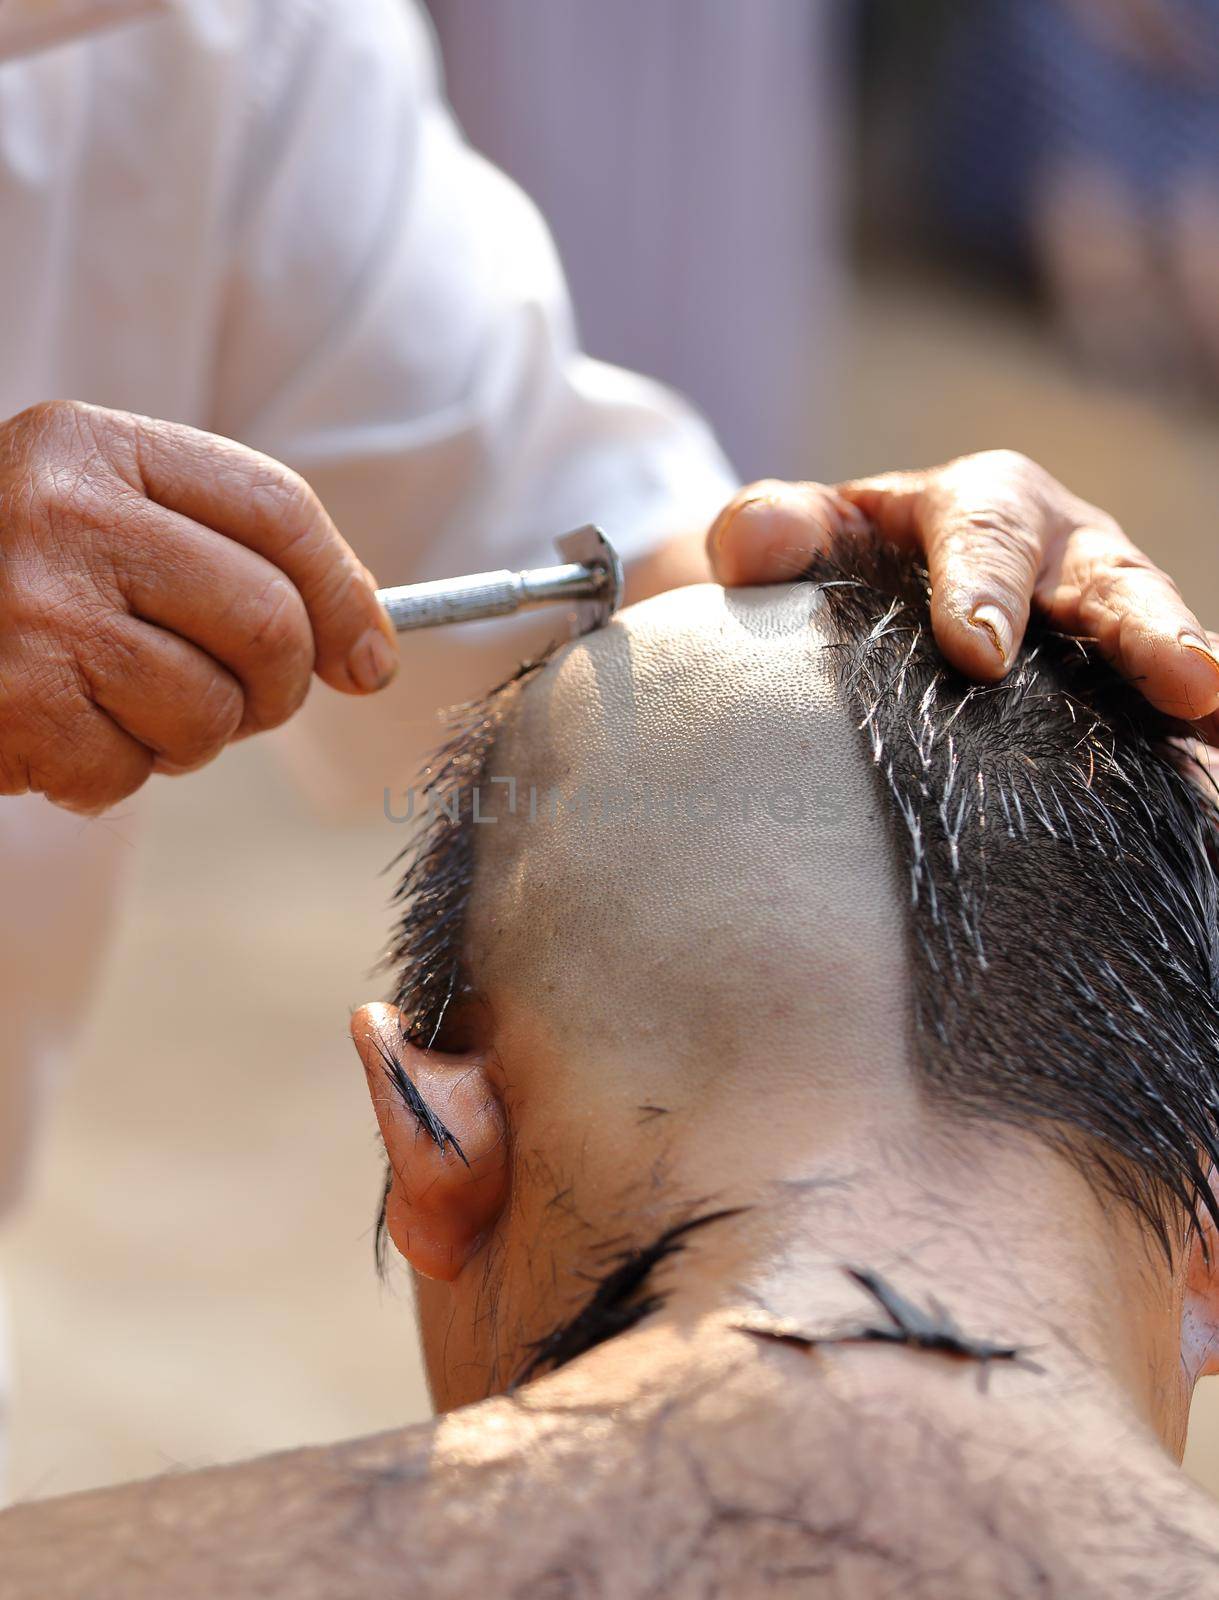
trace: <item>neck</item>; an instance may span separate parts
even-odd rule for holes
[[[690,1232],[651,1278],[664,1309],[522,1393],[531,1420],[615,1418],[620,1457],[604,1427],[595,1440],[621,1490],[652,1504],[664,1484],[666,1541],[683,1522],[742,1532],[741,1559],[757,1594],[759,1569],[807,1573],[810,1594],[874,1595],[897,1570],[934,1579],[940,1600],[973,1600],[978,1594],[1145,1595],[1170,1572],[1173,1593],[1207,1587],[1219,1565],[1212,1506],[1176,1469],[1187,1408],[1179,1361],[1180,1287],[1142,1225],[1040,1142],[989,1127],[950,1131],[899,1095],[886,1103],[886,1134],[876,1133],[877,1118],[791,1103],[768,1090],[766,1126],[751,1130],[736,1092],[670,1137],[647,1171],[664,1171],[666,1192],[686,1197],[677,1215],[732,1212]],[[1021,1359],[973,1357],[850,1335],[895,1324],[845,1267],[869,1269],[938,1327],[980,1345],[1025,1352]]]
[[[881,1302],[888,1291],[928,1318],[950,1345],[953,1330],[978,1349],[1018,1352],[986,1362],[985,1374],[964,1354],[908,1346],[900,1352],[910,1383],[937,1392],[946,1383],[987,1388],[980,1420],[988,1428],[998,1407],[1046,1403],[1123,1417],[1181,1457],[1192,1381],[1181,1362],[1182,1273],[1172,1271],[1143,1220],[1090,1184],[1073,1162],[1037,1138],[993,1125],[950,1125],[901,1086],[865,1106],[819,1099],[805,1088],[787,1095],[770,1081],[763,1120],[741,1115],[758,1097],[737,1083],[711,1093],[697,1116],[661,1133],[667,1192],[687,1196],[693,1214],[739,1208],[738,1212],[692,1234],[656,1274],[672,1319],[714,1315],[766,1334],[767,1325],[865,1371],[896,1344],[897,1322]],[[850,1269],[863,1269],[872,1286],[863,1285]],[[713,1187],[707,1173],[725,1176]]]

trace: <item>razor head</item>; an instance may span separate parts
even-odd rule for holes
[[[622,604],[624,580],[620,558],[601,529],[590,524],[563,535],[556,540],[557,547],[565,562],[585,565],[603,574],[603,585],[595,595],[578,601],[573,621],[573,636],[578,637],[605,625]]]

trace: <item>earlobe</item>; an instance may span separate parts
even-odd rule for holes
[[[387,1229],[398,1251],[424,1276],[452,1280],[462,1270],[502,1211],[507,1199],[509,1166],[504,1107],[480,1053],[452,1055],[422,1049],[404,1038],[399,1011],[393,1006],[376,1004],[362,1007],[352,1017],[351,1031],[362,1061],[392,1173],[386,1212]]]

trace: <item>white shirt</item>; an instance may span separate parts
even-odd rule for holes
[[[549,560],[552,535],[587,521],[601,522],[625,557],[708,520],[736,484],[703,421],[670,391],[581,356],[561,272],[544,225],[524,195],[465,145],[441,95],[432,38],[418,8],[401,0],[0,0],[0,418],[47,398],[70,398],[180,421],[241,439],[304,472],[359,555],[385,584]],[[21,1164],[39,1070],[67,1041],[31,1021],[45,1000],[36,974],[52,977],[66,1017],[64,974],[87,973],[104,933],[112,865],[81,858],[105,849],[105,836],[37,800],[0,800],[0,909],[22,904],[20,881],[37,881],[45,925],[0,923],[0,1207]],[[470,690],[453,657],[479,650],[477,630],[428,650],[428,672],[404,671],[395,701],[310,707],[331,770],[352,775],[367,752],[365,798],[402,773],[386,766],[386,716],[422,729],[433,706]]]
[[[601,522],[626,559],[673,533],[705,525],[736,484],[702,419],[666,388],[581,356],[561,270],[542,220],[520,191],[465,144],[441,95],[433,41],[420,8],[403,0],[0,0],[0,50],[23,48],[0,68],[0,417],[60,396],[182,421],[243,440],[302,471],[379,582],[388,584],[551,560],[554,534],[587,521]],[[320,791],[361,807],[400,773],[385,770],[385,730],[392,718],[404,760],[435,740],[434,707],[476,694],[505,669],[512,629],[498,628],[490,667],[486,630],[445,630],[407,648],[404,672],[377,711],[332,705],[322,690],[281,741]]]
[[[570,525],[601,519],[625,555],[710,516],[734,484],[703,423],[668,390],[580,357],[562,276],[543,223],[520,192],[465,145],[441,97],[431,36],[416,7],[399,0],[0,0],[0,50],[45,46],[0,65],[0,416],[45,398],[70,397],[182,421],[230,435],[287,461],[309,477],[346,535],[384,583],[513,563],[548,554],[550,536]]]

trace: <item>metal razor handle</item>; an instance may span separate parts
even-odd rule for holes
[[[397,632],[509,614],[560,599],[593,597],[605,587],[604,573],[592,574],[583,566],[575,563],[529,572],[514,573],[506,570],[379,591],[378,595]]]
[[[504,615],[560,601],[578,601],[576,630],[579,634],[606,622],[621,602],[622,570],[618,557],[600,530],[590,526],[566,535],[557,541],[560,553],[569,558],[563,565],[520,572],[503,570],[379,590],[376,597],[385,608],[397,633]]]

